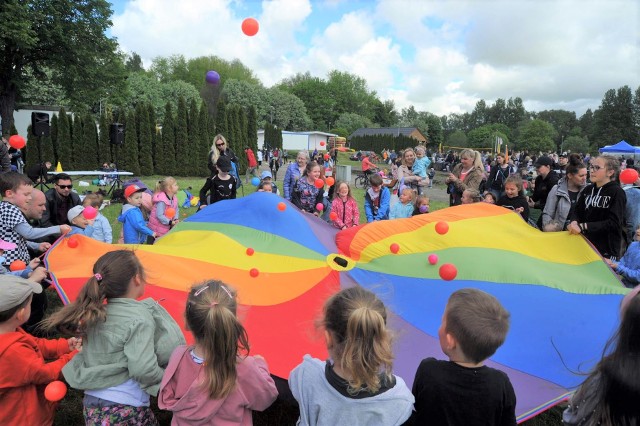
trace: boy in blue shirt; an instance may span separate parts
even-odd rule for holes
[[[365,194],[365,202],[364,207],[368,223],[376,221],[389,219],[390,197],[390,192],[388,188],[383,186],[383,181],[381,176],[377,174],[372,174],[369,179],[370,186]]]
[[[146,244],[149,237],[156,238],[157,234],[148,227],[140,208],[142,204],[142,193],[145,189],[133,184],[125,188],[124,192],[127,204],[123,205],[122,212],[118,219],[123,225],[123,236],[125,244]]]

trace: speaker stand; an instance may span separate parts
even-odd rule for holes
[[[117,189],[121,189],[123,186],[123,182],[121,179],[119,174],[116,174],[110,188],[107,193],[107,196],[113,196],[113,192]],[[118,172],[118,165],[117,167],[118,160],[118,156],[119,144],[114,144],[114,168],[115,172]]]
[[[45,192],[45,187],[47,191],[51,188],[47,185],[48,179],[47,169],[44,166],[42,158],[41,136],[36,136],[37,140],[38,158],[39,172],[39,176],[37,185],[42,192]]]

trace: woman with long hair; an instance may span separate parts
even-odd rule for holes
[[[482,182],[485,177],[484,170],[480,153],[471,149],[465,149],[460,152],[460,163],[456,165],[445,181],[448,186],[447,192],[450,194],[450,206],[461,204],[461,197],[463,192],[467,189],[479,190]]]
[[[574,207],[579,195],[586,185],[587,171],[587,167],[582,161],[580,155],[576,154],[571,154],[565,170],[566,174],[560,180],[551,190],[547,198],[542,217],[542,231],[561,231],[567,229],[571,209]]]
[[[212,174],[217,174],[216,163],[219,157],[227,157],[231,162],[235,164],[236,172],[236,177],[238,178],[237,174],[238,164],[238,159],[236,155],[230,147],[225,137],[221,134],[216,134],[218,135],[214,136],[212,145],[210,149],[208,161],[208,167]]]

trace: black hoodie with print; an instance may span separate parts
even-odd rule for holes
[[[584,234],[597,249],[603,257],[620,259],[626,250],[627,244],[627,238],[625,230],[626,193],[617,182],[613,181],[607,183],[599,188],[594,184],[590,184],[581,192],[570,220],[587,225]]]

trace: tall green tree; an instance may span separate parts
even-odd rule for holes
[[[49,71],[51,81],[61,87],[72,105],[92,105],[109,93],[121,92],[124,86],[125,71],[122,59],[117,53],[117,41],[105,35],[111,26],[110,17],[112,13],[109,1],[103,0],[84,0],[80,2],[68,0],[4,0],[0,9],[0,21],[2,25],[0,36],[0,116],[6,128],[13,122],[13,111],[29,75],[36,79],[44,79]]]
[[[158,148],[156,154],[156,169],[158,174],[167,176],[176,174],[175,165],[175,123],[171,103],[167,103],[165,108],[164,117],[161,134],[158,144]]]
[[[556,147],[554,140],[557,136],[557,133],[552,124],[538,119],[537,119],[527,121],[521,125],[519,132],[520,137],[517,146],[518,149],[530,152],[550,152],[555,151]]]
[[[254,107],[250,106],[248,110],[247,121],[247,143],[250,148],[255,152],[257,151],[258,147],[257,143],[258,141],[257,133],[258,129],[256,111]]]
[[[212,138],[209,133],[211,119],[208,112],[208,108],[206,102],[203,101],[199,110],[199,123],[200,123],[199,145],[198,150],[195,155],[195,160],[198,176],[207,176],[209,172],[206,159],[210,148],[210,141]]]
[[[58,117],[58,131],[56,136],[57,144],[57,152],[56,163],[61,161],[63,169],[72,170],[71,153],[71,136],[70,119],[64,107],[62,107],[59,112]]]
[[[196,171],[198,167],[196,162],[202,161],[202,157],[198,158],[199,147],[201,146],[200,139],[200,127],[201,127],[199,118],[198,107],[196,101],[192,100],[189,107],[188,116],[188,126],[189,124],[188,133],[189,134],[188,141],[188,149],[189,153],[187,166],[189,170]]]
[[[226,136],[228,132],[227,123],[227,105],[224,99],[221,98],[217,106],[217,110],[215,118],[215,129],[214,134],[221,134]]]
[[[106,163],[110,163],[114,161],[111,156],[110,143],[110,134],[109,136],[111,120],[107,115],[107,112],[105,111],[100,115],[99,124],[98,151],[98,163],[101,165],[106,162]]]
[[[96,124],[94,117],[87,112],[83,116],[83,155],[85,158],[82,170],[97,170],[101,165],[98,153],[98,136]]]
[[[138,138],[136,122],[135,110],[131,109],[126,115],[124,144],[121,146],[116,146],[117,151],[118,169],[131,172],[135,175],[139,176],[141,174],[139,161]]]
[[[189,163],[188,158],[190,154],[188,148],[188,116],[186,103],[184,97],[179,97],[175,123],[175,149],[176,155],[175,174],[179,176],[185,176],[189,175],[189,169],[184,167]]]
[[[553,125],[557,135],[554,141],[559,150],[564,144],[564,140],[570,135],[571,131],[578,123],[575,112],[563,110],[545,110],[534,114],[537,119],[545,121]]]
[[[148,110],[144,103],[139,103],[135,110],[136,120],[136,125],[138,133],[138,154],[140,173],[144,176],[149,176],[153,174],[154,170],[153,165],[151,139],[151,132],[149,122]]]
[[[71,170],[77,170],[83,168],[85,159],[81,159],[80,157],[84,152],[83,124],[81,114],[75,114],[72,119],[71,132],[71,155],[69,159],[67,167]]]
[[[146,103],[146,107],[148,116],[148,121],[149,131],[151,138],[151,147],[152,165],[155,175],[156,169],[156,153],[159,134],[159,129],[157,123],[157,119],[154,108],[150,103]]]

